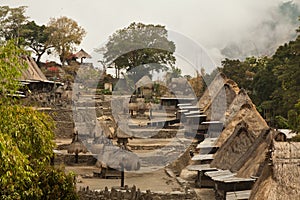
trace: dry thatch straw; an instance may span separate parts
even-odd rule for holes
[[[98,120],[98,121],[100,128],[101,134],[102,132],[104,137],[105,136],[107,138],[113,138],[113,133],[112,131],[105,121],[102,121]],[[96,133],[97,135],[97,132]]]
[[[67,152],[71,154],[71,153],[75,153],[75,163],[78,163],[78,156],[79,158],[78,154],[81,153],[87,153],[88,151],[84,144],[82,142],[78,137],[78,132],[76,131],[73,138],[72,142],[69,146]]]
[[[262,174],[256,182],[253,188],[250,196],[250,200],[270,200],[283,199],[287,200],[292,199],[299,199],[300,197],[300,147],[300,143],[294,142],[290,143],[286,142],[275,142],[274,140],[272,147],[272,153],[269,160],[270,164],[265,166],[263,170]]]
[[[231,104],[228,108],[226,113],[225,120],[225,128],[220,135],[217,141],[216,142],[216,146],[221,146],[229,137],[234,131],[236,126],[242,121],[243,121],[247,124],[247,128],[256,135],[260,134],[262,130],[265,130],[269,128],[266,122],[265,121],[256,109],[256,108],[247,94],[242,88]]]
[[[22,76],[21,74],[20,80],[33,80],[46,81],[47,79],[40,69],[36,63],[33,59],[33,58],[26,56],[25,58],[24,56],[25,61],[28,65],[28,67],[26,69],[22,70]]]
[[[258,135],[257,135],[253,132],[249,130],[247,123],[245,121],[241,121],[236,127],[234,131],[226,141],[220,148],[216,153],[214,156],[214,160],[212,161],[211,166],[214,167],[221,169],[230,169],[235,162],[241,157],[254,142]]]
[[[144,76],[139,80],[135,83],[135,87],[138,88],[143,87],[152,88],[153,86],[153,81],[149,78],[150,77],[146,75]]]
[[[96,165],[99,167],[100,166],[105,168],[109,167],[114,169],[121,170],[121,166],[122,164],[127,171],[139,170],[140,168],[140,164],[139,157],[131,152],[122,149],[112,145],[108,145],[110,146],[105,146],[104,145],[103,150],[98,156],[98,160]]]
[[[263,167],[266,165],[266,154],[267,154],[272,141],[276,134],[275,130],[270,129],[266,129],[268,130],[263,130],[259,136],[254,142],[253,144],[239,160],[234,164],[230,170],[233,172],[237,172],[237,176],[247,178],[253,176],[258,177],[261,175]]]
[[[92,58],[87,52],[82,49],[81,50],[76,53],[75,52],[75,57],[80,59],[85,58]]]
[[[79,141],[75,142],[74,142],[69,145],[67,152],[71,154],[74,153],[76,154],[81,153],[87,153],[88,151],[84,144],[81,142],[77,142]]]
[[[208,87],[199,101],[197,105],[207,116],[207,120],[221,120],[224,116],[224,114],[226,110],[233,100],[237,94],[239,90],[239,89],[236,83],[230,79],[227,78],[224,74],[220,73],[219,73]]]

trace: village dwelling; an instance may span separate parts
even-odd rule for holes
[[[272,145],[271,145],[269,150],[270,152],[267,157],[268,164],[264,166],[263,170],[261,175],[256,182],[253,188],[249,200],[293,200],[300,199],[300,142],[279,142],[273,141]]]
[[[232,102],[238,94],[240,90],[235,82],[230,79],[227,78],[224,74],[220,73],[219,72],[214,79],[205,91],[203,95],[200,99],[197,105],[203,112],[203,113],[207,115],[207,120],[209,121],[213,121],[217,120],[223,121],[224,115],[226,111],[231,104]]]
[[[135,83],[135,89],[137,97],[148,99],[151,99],[153,95],[153,83],[149,76],[144,75],[140,80]]]
[[[92,58],[87,52],[82,49],[81,50],[74,54],[74,55],[76,59],[80,59],[80,63],[83,64],[83,60],[87,58],[89,59]]]

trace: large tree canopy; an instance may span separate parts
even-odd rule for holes
[[[49,44],[51,44],[54,48],[55,50],[59,55],[63,66],[65,64],[66,58],[70,52],[74,50],[75,46],[80,44],[82,40],[86,33],[86,31],[80,26],[79,26],[77,22],[72,19],[65,17],[62,17],[58,18],[52,18],[49,23],[48,27],[51,33],[49,37]]]
[[[168,33],[164,26],[151,24],[147,25],[140,23],[132,23],[126,28],[121,29],[116,31],[109,39],[105,47],[104,59],[107,64],[116,68],[117,72],[117,78],[119,75],[119,69],[125,69],[130,74],[136,77],[133,79],[138,79],[144,75],[148,75],[150,70],[154,70],[158,71],[167,69],[167,65],[171,66],[175,64],[175,58],[173,54],[175,51],[175,44],[171,41],[168,40]]]
[[[31,21],[21,26],[20,35],[22,42],[23,43],[27,46],[32,49],[37,56],[36,62],[39,64],[42,56],[46,51],[53,47],[50,43],[49,41],[49,37],[51,33],[49,27],[48,29],[45,25],[41,25],[41,26],[36,24],[35,21]]]
[[[9,40],[12,39],[18,39],[20,35],[20,30],[22,25],[24,25],[27,21],[28,16],[25,16],[25,12],[26,6],[22,6],[14,8],[11,8],[7,6],[0,6],[0,35],[1,39]]]

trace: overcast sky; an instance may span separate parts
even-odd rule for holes
[[[219,65],[221,60],[225,57],[241,57],[251,55],[266,55],[272,53],[275,47],[295,37],[295,29],[300,25],[295,23],[295,16],[300,15],[299,10],[291,9],[294,13],[290,13],[289,8],[283,11],[279,9],[280,5],[287,1],[277,0],[146,0],[48,0],[1,0],[1,5],[7,5],[14,7],[23,5],[28,6],[26,14],[33,20],[40,24],[47,24],[51,17],[57,17],[66,16],[73,19],[88,32],[82,43],[78,48],[82,48],[89,52],[93,52],[95,48],[103,45],[110,35],[118,29],[126,27],[132,22],[139,22],[165,25],[167,29],[180,34],[185,37],[190,39],[204,48],[212,59],[215,64]],[[293,0],[294,5],[300,5],[300,0]]]

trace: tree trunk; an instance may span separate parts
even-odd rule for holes
[[[42,56],[44,52],[40,54],[37,54],[37,58],[36,62],[39,67],[40,67],[40,62],[41,56]]]

